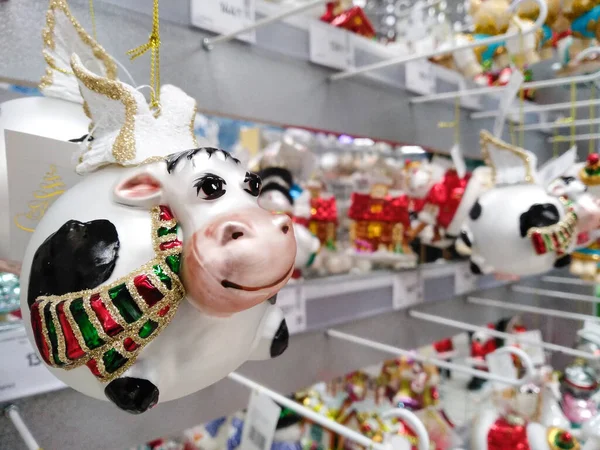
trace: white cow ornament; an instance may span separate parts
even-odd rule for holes
[[[493,272],[514,276],[524,276],[538,274],[570,263],[570,253],[576,246],[578,234],[598,228],[600,216],[598,204],[583,190],[569,189],[566,182],[549,186],[544,180],[551,172],[553,180],[563,173],[548,169],[536,170],[536,158],[531,152],[512,146],[494,137],[486,131],[481,131],[482,147],[487,162],[492,168],[495,186],[481,195],[472,208],[460,235],[460,244],[456,247],[461,253],[470,255],[472,272],[477,273],[488,273]],[[566,170],[569,166],[562,167],[564,161],[559,160],[554,166]]]
[[[77,170],[87,175],[50,207],[33,234],[24,257],[21,278],[21,307],[27,332],[50,371],[69,386],[92,397],[109,400],[130,413],[142,413],[157,403],[185,396],[220,380],[248,359],[259,360],[279,356],[287,347],[288,333],[281,309],[275,305],[275,296],[292,274],[296,250],[293,226],[288,216],[272,214],[257,206],[261,185],[259,176],[245,171],[234,157],[215,148],[197,148],[191,125],[195,116],[195,101],[174,86],[162,86],[160,115],[150,109],[142,94],[127,84],[91,73],[74,54],[70,63],[95,128],[94,137],[81,156]]]

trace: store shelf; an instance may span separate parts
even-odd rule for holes
[[[246,407],[249,391],[228,380],[224,380],[192,396],[160,405],[141,416],[132,416],[117,410],[109,403],[91,399],[70,389],[23,399],[16,402],[36,438],[44,448],[81,448],[82,444],[95,450],[111,449],[125,449],[160,436],[165,436]],[[328,380],[358,368],[381,362],[388,355],[340,341],[327,338],[322,329],[292,336],[289,349],[279,358],[264,362],[247,362],[239,372],[281,393],[295,392],[319,380]],[[410,318],[405,311],[389,311],[334,327],[342,331],[404,348],[416,348],[455,334],[455,329]],[[428,302],[417,306],[418,310],[474,324],[494,322],[511,314],[496,308],[486,308],[466,303],[460,296],[446,301]],[[572,321],[528,315],[524,317],[527,327],[542,329],[550,342],[571,346],[576,328]],[[478,296],[531,304],[542,304],[567,310],[589,309],[589,304],[579,305],[541,296],[535,297],[513,292],[505,287],[496,287],[477,292]],[[23,448],[18,436],[6,418],[0,418],[0,442],[12,450],[19,450]],[[426,279],[425,285],[447,282],[449,275],[436,268],[436,277]],[[520,283],[532,286],[548,287],[548,283],[535,278]],[[590,292],[590,286],[574,286],[580,293]],[[369,303],[374,296],[370,292],[362,296],[363,302]],[[382,274],[372,282],[381,286],[386,275]],[[320,299],[312,298],[306,304],[319,303]],[[560,355],[554,355],[552,362],[557,363]],[[434,269],[425,266],[423,274]],[[315,285],[325,281],[314,281]]]

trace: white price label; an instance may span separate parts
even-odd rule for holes
[[[7,243],[1,242],[0,245],[9,245],[7,259],[15,261],[22,261],[25,250],[35,228],[53,202],[82,178],[73,170],[72,155],[79,148],[77,144],[9,130],[5,130],[6,154],[8,181],[9,203],[8,208],[9,214],[4,220],[10,219],[9,232],[10,238]]]
[[[525,332],[517,333],[514,338],[507,339],[507,344],[517,346],[527,353],[531,357],[532,361],[536,366],[545,364],[545,357],[544,348],[534,344],[543,342],[541,330],[532,330]],[[533,344],[529,343],[533,341]]]
[[[333,68],[344,70],[354,66],[354,48],[350,33],[343,29],[335,27],[320,21],[311,21],[310,26],[310,60],[311,62]]]
[[[295,334],[304,331],[306,328],[306,303],[303,289],[299,286],[287,286],[278,293],[277,298],[277,305],[282,309],[288,328],[289,334]]]
[[[253,391],[251,395],[247,410],[247,413],[243,429],[240,448],[246,450],[270,450],[275,432],[281,409],[270,397]]]
[[[192,25],[217,33],[224,34],[230,33],[236,31],[253,24],[255,20],[255,0],[191,0],[191,21]],[[249,42],[255,42],[255,30],[237,36],[238,39]]]
[[[421,94],[431,94],[435,92],[436,86],[436,80],[433,68],[433,64],[426,60],[419,60],[406,63],[405,65],[406,71],[406,88],[411,91]]]
[[[53,376],[42,362],[33,348],[23,328],[0,333],[0,355],[3,355],[3,362],[0,366],[0,402],[8,401],[28,396],[52,391],[66,387],[63,383]]]
[[[473,274],[468,264],[462,264],[457,267],[455,274],[455,295],[461,295],[476,290],[477,284],[477,276]]]
[[[406,272],[397,274],[394,278],[393,293],[393,305],[394,309],[402,309],[419,303],[423,301],[423,282],[417,271],[408,271]]]
[[[498,352],[487,354],[486,358],[487,366],[490,373],[510,379],[517,379],[518,375],[517,370],[513,363],[512,354],[507,352],[500,353]],[[494,381],[493,384],[495,390],[503,390],[510,386],[501,382]]]

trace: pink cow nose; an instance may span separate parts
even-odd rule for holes
[[[289,233],[290,229],[292,225],[292,222],[289,216],[284,214],[280,214],[273,217],[273,223],[277,229],[281,230],[281,231],[284,235]]]
[[[219,242],[224,246],[234,241],[256,237],[256,233],[252,226],[241,221],[227,221],[222,224],[218,232],[219,238]],[[276,229],[280,230],[282,234],[287,235],[291,229],[292,223],[288,215],[277,215],[273,217],[272,222]]]

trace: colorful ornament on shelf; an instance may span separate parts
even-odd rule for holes
[[[414,411],[438,405],[439,401],[438,387],[439,383],[439,373],[437,367],[420,363],[405,357],[387,361],[383,363],[381,371],[377,381],[378,397],[384,396],[391,402],[394,407],[404,408]]]
[[[33,234],[24,257],[21,278],[21,309],[28,333],[51,372],[68,385],[92,397],[110,400],[123,410],[140,414],[159,402],[182,397],[216,382],[249,359],[268,359],[279,355],[287,348],[288,333],[282,311],[271,301],[292,274],[296,247],[290,217],[268,213],[257,205],[261,179],[241,167],[238,161],[226,152],[212,148],[198,148],[191,125],[195,115],[195,101],[174,86],[162,86],[160,115],[156,115],[139,91],[124,83],[94,74],[84,67],[78,55],[73,55],[70,67],[77,78],[89,117],[96,123],[108,116],[122,118],[96,126],[93,140],[81,153],[77,170],[88,175],[53,204]]]
[[[334,0],[326,3],[326,12],[321,16],[321,20],[330,24],[336,27],[342,28],[370,39],[374,38],[376,34],[375,30],[369,19],[360,6],[352,6],[352,3],[345,0]]]
[[[348,216],[352,221],[350,225],[350,239],[354,253],[357,258],[363,258],[373,262],[391,266],[397,268],[416,266],[416,256],[410,247],[406,234],[410,229],[410,216],[408,208],[408,199],[407,195],[392,196],[389,191],[389,184],[384,181],[374,183],[369,194],[353,193]]]
[[[292,279],[298,279],[302,277],[304,271],[312,265],[320,248],[321,244],[318,238],[308,230],[308,228],[294,219],[294,200],[291,194],[291,190],[293,185],[293,180],[291,172],[284,168],[278,167],[264,168],[258,174],[262,180],[262,189],[259,198],[259,205],[265,209],[274,212],[287,214],[292,218],[297,249],[294,270]]]
[[[570,421],[572,427],[578,429],[586,422],[598,415],[598,406],[594,397],[598,390],[598,384],[597,375],[592,367],[588,366],[585,361],[577,361],[565,368],[561,381],[561,403],[562,409],[565,415]]]
[[[353,262],[351,258],[341,247],[337,239],[338,217],[336,197],[329,193],[324,192],[324,184],[316,179],[312,179],[307,181],[305,190],[296,201],[294,222],[304,226],[320,240],[320,247],[311,270],[321,275],[325,275],[347,273],[352,267]]]
[[[557,408],[551,408],[544,402],[552,395],[545,393],[538,382],[526,384],[516,388],[509,388],[496,394],[498,400],[496,407],[486,408],[477,415],[472,424],[471,435],[471,449],[476,450],[517,449],[532,450],[580,450],[581,446],[577,439],[566,429],[542,423],[540,414],[550,411],[559,412]],[[546,417],[550,422],[555,418]],[[558,422],[562,422],[560,418],[556,418]]]
[[[486,190],[489,184],[489,171],[484,168],[478,168],[472,173],[467,173],[462,177],[458,175],[456,169],[432,162],[410,162],[406,167],[406,191],[410,198],[410,212],[417,214],[417,224],[413,223],[413,235],[419,235],[423,243],[442,248],[446,248],[453,244],[460,231],[460,228],[472,206],[480,195]],[[432,228],[432,232],[426,233],[428,227]]]
[[[535,154],[508,144],[494,137],[486,131],[481,131],[482,147],[487,163],[493,169],[495,187],[481,195],[473,207],[463,228],[457,248],[462,254],[470,254],[472,270],[476,273],[488,273],[493,272],[514,276],[521,276],[543,273],[555,267],[561,267],[570,263],[570,254],[576,246],[578,235],[596,229],[600,218],[600,209],[597,202],[584,192],[573,192],[570,199],[565,197],[567,187],[549,191],[537,171]],[[559,173],[563,173],[569,168],[560,166]],[[555,160],[551,164],[561,164],[561,160]],[[543,173],[550,173],[545,165]]]
[[[597,24],[600,17],[600,7],[596,2],[585,0],[565,0],[562,4],[562,14],[570,24],[570,30],[571,34],[567,39],[563,39],[559,48],[559,54],[563,68],[557,73],[560,75],[573,75],[573,74],[594,72],[599,70],[600,64],[596,55],[576,62],[575,59],[581,52],[597,44],[600,34],[600,29]]]

